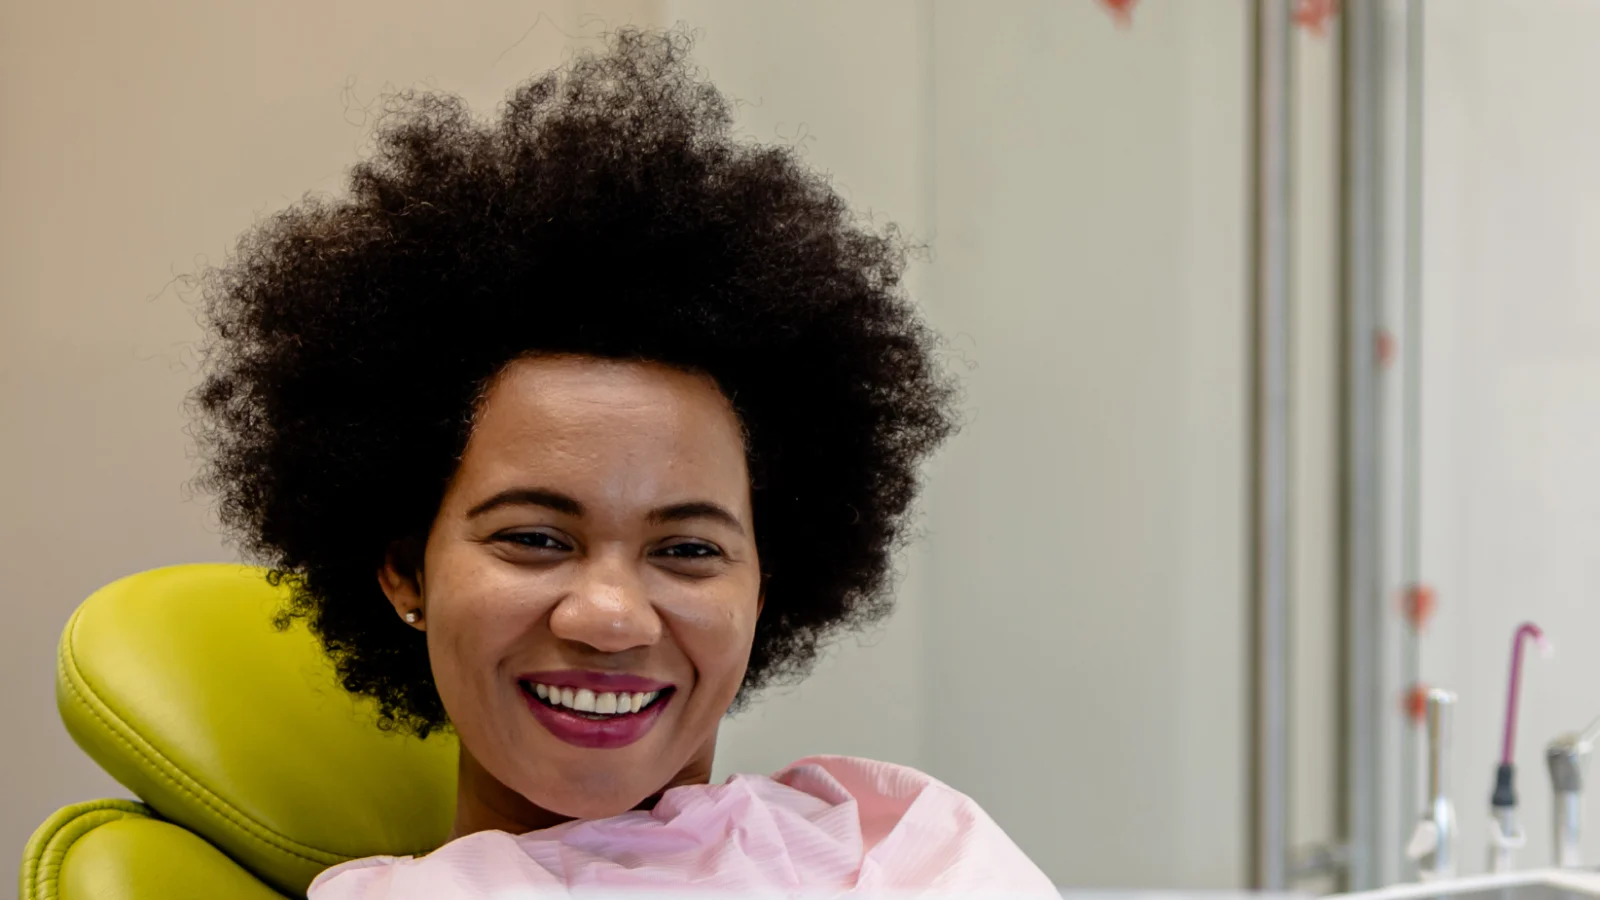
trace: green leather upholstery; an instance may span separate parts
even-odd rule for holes
[[[154,818],[147,807],[126,801],[104,800],[72,805],[56,813],[35,835],[28,848],[22,878],[22,897],[28,900],[57,900],[61,898],[95,898],[99,900],[140,900],[158,896],[174,900],[209,900],[226,897],[235,900],[283,900],[283,895],[272,890],[194,833]]]
[[[256,567],[210,564],[163,568],[119,580],[89,597],[69,621],[60,644],[57,699],[65,725],[82,749],[144,802],[100,801],[68,807],[42,825],[25,851],[22,898],[130,898],[302,896],[312,877],[330,865],[362,856],[418,854],[442,844],[453,816],[456,745],[446,734],[421,741],[377,729],[371,708],[342,692],[316,642],[301,626],[279,633],[270,621],[283,596]]]

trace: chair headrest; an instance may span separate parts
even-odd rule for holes
[[[301,625],[279,632],[271,622],[287,591],[269,584],[264,569],[227,563],[166,567],[121,579],[89,596],[67,624],[59,649],[57,700],[66,727],[84,752],[163,817],[198,834],[273,886],[299,896],[319,871],[345,860],[364,856],[417,854],[436,848],[446,838],[454,813],[457,747],[453,735],[441,734],[424,741],[378,729],[372,705],[358,701],[339,688],[318,643]]]

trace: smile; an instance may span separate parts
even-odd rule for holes
[[[531,689],[537,699],[552,707],[564,708],[595,719],[602,720],[641,712],[662,697],[662,691],[637,692],[595,692],[585,688],[562,687],[533,683]],[[526,692],[529,688],[529,684],[524,682],[523,687]]]
[[[518,678],[518,688],[534,717],[551,735],[568,744],[589,749],[615,749],[627,746],[643,738],[661,717],[677,693],[675,685],[636,676],[593,672],[553,672],[524,675]]]

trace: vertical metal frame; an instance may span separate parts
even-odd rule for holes
[[[1416,444],[1420,277],[1419,203],[1421,0],[1365,0],[1345,4],[1341,67],[1342,192],[1343,432],[1341,544],[1344,663],[1343,829],[1348,839],[1348,889],[1373,889],[1410,877],[1401,844],[1421,806],[1415,736],[1400,714],[1400,701],[1417,672],[1417,643],[1390,600],[1419,579]],[[1401,351],[1390,364],[1379,351],[1380,341]]]
[[[1256,0],[1253,39],[1253,211],[1252,558],[1253,642],[1251,859],[1253,887],[1280,892],[1288,887],[1289,761],[1291,486],[1290,472],[1291,398],[1292,133],[1293,19],[1290,0]]]
[[[1341,54],[1341,106],[1343,204],[1341,301],[1343,317],[1342,429],[1344,440],[1342,471],[1342,596],[1345,675],[1343,726],[1346,741],[1343,780],[1343,829],[1348,837],[1348,889],[1361,890],[1377,887],[1377,717],[1382,705],[1377,671],[1379,610],[1374,602],[1379,593],[1378,556],[1378,429],[1376,369],[1373,363],[1373,341],[1377,331],[1377,300],[1379,117],[1379,31],[1381,12],[1372,2],[1346,5]]]

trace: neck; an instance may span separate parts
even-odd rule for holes
[[[573,817],[560,814],[539,806],[493,777],[463,745],[460,751],[456,815],[447,842],[481,831],[499,831],[519,835],[572,821]],[[714,739],[664,786],[633,808],[644,811],[653,808],[664,792],[677,786],[710,783]]]
[[[497,830],[513,834],[521,834],[554,826],[572,819],[538,806],[502,783],[487,771],[464,746],[460,749],[456,817],[447,842],[476,832]]]

